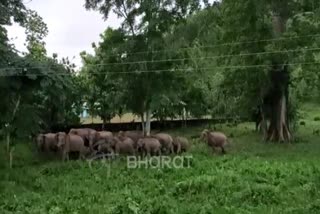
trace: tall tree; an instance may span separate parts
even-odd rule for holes
[[[84,52],[80,53],[85,66],[82,68],[81,75],[85,78],[87,87],[87,94],[85,99],[89,107],[91,114],[99,116],[103,122],[103,130],[105,128],[105,124],[111,120],[116,114],[121,114],[124,109],[123,94],[124,87],[121,78],[116,77],[115,73],[122,68],[116,65],[121,62],[121,48],[124,43],[124,33],[120,30],[113,30],[109,28],[101,35],[102,41],[97,46],[94,44],[95,55],[91,55]]]
[[[140,63],[128,63],[124,66],[124,70],[131,73],[125,78],[127,87],[127,106],[130,110],[144,118],[143,114],[146,114],[146,122],[145,127],[146,135],[150,135],[150,128],[151,114],[153,109],[157,108],[158,98],[173,89],[177,83],[175,80],[176,74],[168,72],[160,72],[156,73],[157,70],[170,70],[173,64],[163,59],[167,59],[167,55],[164,50],[163,42],[166,35],[171,30],[172,26],[184,20],[186,16],[192,14],[200,8],[200,0],[177,1],[165,0],[160,1],[150,0],[139,1],[131,0],[120,0],[106,1],[98,0],[90,1],[86,0],[86,9],[92,9],[99,10],[107,20],[110,10],[117,14],[123,21],[122,28],[128,35],[124,61],[129,62],[142,62]],[[156,63],[152,61],[163,60],[162,63]],[[144,52],[138,54],[136,52]]]
[[[303,48],[308,49],[312,46],[315,41],[314,37],[302,37],[307,34],[302,32],[297,32],[297,28],[289,24],[294,21],[298,23],[301,21],[300,16],[306,17],[306,14],[315,14],[308,24],[309,30],[304,32],[314,32],[317,28],[318,19],[316,13],[318,6],[311,1],[254,1],[250,0],[246,1],[232,1],[226,0],[222,2],[223,20],[222,42],[227,43],[231,43],[236,42],[236,44],[230,44],[230,48],[221,47],[221,52],[226,55],[233,55],[244,54],[241,56],[224,58],[220,61],[221,65],[244,65],[244,68],[238,67],[225,70],[225,85],[230,95],[234,94],[249,105],[253,105],[251,100],[263,106],[263,116],[269,118],[270,122],[269,126],[265,133],[265,139],[272,141],[289,141],[293,138],[289,126],[289,114],[292,110],[290,107],[290,98],[289,94],[293,71],[298,67],[303,67],[306,57],[301,63],[301,54],[307,57],[310,51],[302,52]],[[249,97],[259,97],[259,99],[249,99]],[[288,65],[298,63],[296,67]],[[256,42],[246,42],[248,41],[258,41]],[[312,56],[307,58],[311,60]]]

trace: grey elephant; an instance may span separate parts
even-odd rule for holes
[[[109,154],[114,154],[114,150],[113,139],[114,138],[110,139],[106,138],[108,139],[101,139],[94,144],[93,147],[94,151],[98,153]]]
[[[142,155],[144,158],[147,154],[149,156],[153,155],[157,155],[161,156],[161,144],[158,139],[150,137],[147,137],[139,139],[137,143],[137,148],[139,152],[140,150]]]
[[[124,137],[121,139],[117,138],[119,137],[114,137],[112,143],[111,142],[112,147],[114,150],[116,154],[120,154],[135,155],[134,141],[130,138],[128,137]]]
[[[48,152],[56,152],[57,150],[57,141],[56,134],[54,133],[48,133],[46,134],[40,134],[38,135],[36,140],[37,144],[37,147],[39,151]]]
[[[38,134],[36,137],[35,144],[36,142],[36,147],[39,152],[44,150],[44,146],[45,138],[44,134]]]
[[[113,133],[109,131],[99,131],[98,133],[98,137],[96,137],[100,140],[101,139],[108,139],[113,138]]]
[[[91,150],[93,150],[92,146],[97,142],[100,140],[104,140],[111,141],[113,139],[113,135],[112,132],[105,131],[101,131],[89,130],[88,141],[89,139],[89,146]]]
[[[179,136],[178,137],[174,137],[173,139],[173,143],[174,151],[176,154],[179,154],[183,152],[187,152],[190,146],[189,147],[189,142],[187,138]]]
[[[89,128],[81,128],[77,129],[71,129],[69,132],[69,134],[72,134],[80,136],[83,138],[85,145],[91,149],[92,152],[93,150],[93,148],[92,147],[95,142],[98,141],[98,136],[99,136],[97,131],[93,129]]]
[[[130,138],[136,143],[139,139],[144,137],[143,132],[141,131],[119,131],[118,136],[119,137],[128,137]]]
[[[206,129],[201,133],[200,138],[203,140],[207,143],[209,147],[211,147],[213,152],[214,152],[216,147],[221,148],[221,152],[224,154],[226,153],[225,148],[225,147],[229,142],[229,141],[225,134],[221,132],[212,132]]]
[[[59,132],[57,135],[58,143],[58,147],[59,149],[62,153],[62,160],[65,161],[66,159],[69,160],[69,153],[72,152],[78,152],[79,154],[79,159],[84,159],[86,155],[90,154],[90,150],[87,146],[86,148],[83,138],[81,136],[73,134],[67,134],[63,132]]]
[[[159,133],[151,136],[151,137],[158,139],[161,145],[162,151],[162,152],[167,154],[174,153],[173,141],[172,137],[168,134],[164,133]]]

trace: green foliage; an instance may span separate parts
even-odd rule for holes
[[[59,63],[56,54],[53,58],[46,56],[45,44],[43,40],[48,33],[47,27],[40,16],[35,12],[26,8],[22,1],[1,1],[0,6],[1,14],[0,25],[0,94],[2,101],[0,104],[0,109],[2,113],[0,120],[0,128],[6,134],[22,137],[37,133],[40,129],[48,130],[60,123],[67,125],[71,123],[74,124],[79,121],[78,96],[80,92],[77,88],[77,78],[73,76],[73,71],[74,66],[64,59]],[[9,44],[6,31],[4,25],[12,24],[12,20],[25,28],[27,53],[18,54],[13,45]]]
[[[311,152],[313,146],[303,145],[291,151],[284,147],[278,160],[272,160],[268,154],[280,155],[278,146],[264,152],[256,144],[260,144],[256,141],[251,144],[254,148],[246,153],[240,152],[244,145],[238,146],[237,150],[240,154],[221,156],[209,156],[206,147],[201,147],[201,153],[192,150],[193,160],[193,168],[176,170],[162,169],[127,169],[123,161],[119,161],[112,164],[109,175],[108,169],[102,167],[97,164],[97,168],[89,169],[85,162],[51,163],[12,170],[1,182],[2,188],[0,210],[4,213],[68,213],[79,212],[92,213],[96,212],[113,213],[184,213],[197,212],[204,213],[220,210],[221,212],[240,213],[264,212],[291,213],[293,209],[302,212],[315,213],[319,212],[318,194],[320,185],[318,181],[320,169],[317,163],[319,154]],[[307,151],[309,155],[301,158],[299,148]],[[252,138],[242,137],[238,141],[252,140]],[[261,158],[256,157],[255,153],[260,152]],[[199,147],[198,142],[195,142],[194,147]],[[266,144],[263,148],[270,148]]]
[[[312,128],[319,128],[319,124],[313,124],[309,113],[303,116],[307,125],[298,131],[299,140],[291,145],[283,144],[265,144],[254,130],[253,124],[247,123],[241,124],[237,127],[218,126],[217,129],[223,131],[229,136],[233,134],[232,143],[227,149],[228,153],[224,156],[217,154],[211,154],[206,145],[197,139],[192,140],[191,136],[198,135],[204,127],[173,130],[168,130],[170,134],[186,136],[192,144],[191,150],[185,155],[192,155],[191,168],[177,169],[168,168],[156,169],[128,169],[125,161],[120,159],[109,163],[110,168],[103,165],[98,160],[90,169],[86,161],[70,161],[64,164],[59,160],[49,160],[40,158],[35,152],[32,144],[20,143],[16,146],[14,168],[10,170],[1,164],[5,162],[4,150],[0,150],[0,213],[7,213],[217,213],[319,213],[320,179],[319,153],[320,149],[319,136],[310,135]],[[319,112],[317,108],[309,106],[303,108]]]
[[[103,121],[106,122],[110,121],[116,114],[121,114],[125,107],[124,102],[124,84],[122,79],[117,77],[116,73],[122,71],[121,67],[119,67],[117,63],[121,63],[121,50],[124,40],[124,33],[120,30],[113,30],[109,28],[101,36],[102,41],[98,45],[94,45],[95,52],[95,56],[82,52],[81,55],[84,65],[81,72],[81,78],[83,79],[85,87],[83,91],[85,95],[84,100],[87,104],[91,115],[96,116],[100,116]]]

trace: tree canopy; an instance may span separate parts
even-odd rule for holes
[[[74,124],[79,122],[79,113],[76,106],[81,105],[77,83],[77,78],[73,73],[74,66],[66,59],[58,60],[57,55],[50,57],[47,56],[44,39],[48,33],[47,26],[36,12],[29,9],[24,5],[23,1],[10,1],[6,0],[0,2],[0,10],[1,12],[0,25],[0,95],[2,98],[0,105],[0,110],[2,114],[0,121],[0,128],[6,135],[25,136],[36,133],[40,131],[48,131],[59,124]],[[19,52],[9,40],[5,26],[12,24],[13,21],[25,28],[27,52]]]
[[[274,1],[269,2],[248,0],[238,1],[225,0],[211,3],[194,0],[186,1],[108,1],[98,0],[94,1],[86,1],[85,8],[98,10],[106,20],[111,10],[123,19],[122,26],[117,30],[109,30],[110,35],[121,31],[121,39],[115,43],[107,37],[102,37],[102,43],[98,45],[99,53],[104,52],[105,56],[95,53],[95,63],[102,64],[106,72],[118,73],[108,80],[114,82],[121,79],[124,102],[127,110],[142,115],[151,111],[158,119],[180,115],[187,113],[196,117],[211,115],[215,117],[230,116],[230,117],[249,116],[256,107],[260,105],[265,121],[269,120],[269,126],[264,128],[266,140],[285,141],[290,140],[299,101],[317,98],[319,89],[319,75],[316,71],[318,55],[317,50],[319,39],[317,34],[319,25],[319,4],[312,1],[288,1],[284,2]],[[119,57],[111,60],[110,55]],[[116,51],[110,54],[110,50]]]
[[[35,130],[49,130],[58,125],[66,126],[78,123],[82,106],[86,104],[92,116],[99,116],[106,123],[116,115],[121,115],[125,112],[130,112],[142,117],[142,126],[146,134],[150,134],[150,122],[152,117],[161,120],[179,117],[185,118],[194,117],[198,118],[210,115],[215,118],[230,117],[249,117],[253,109],[260,107],[264,123],[265,139],[273,141],[288,141],[292,139],[299,103],[309,99],[319,99],[320,77],[317,67],[319,60],[319,37],[320,3],[312,1],[265,1],[243,0],[239,1],[225,0],[221,1],[181,0],[144,0],[140,1],[130,0],[85,0],[85,7],[89,10],[96,10],[107,20],[111,11],[121,19],[121,27],[117,29],[109,28],[102,32],[100,42],[92,45],[94,53],[90,54],[85,51],[81,53],[83,65],[79,73],[67,58],[60,58],[55,54],[51,57],[47,56],[44,40],[49,31],[42,19],[36,12],[27,8],[22,1],[13,1],[5,0],[0,3],[1,16],[0,21],[0,94],[3,100],[0,104],[0,111],[6,113],[0,119],[1,129],[8,133],[26,136]],[[25,28],[27,52],[18,52],[8,39],[5,26],[13,22],[18,23]]]

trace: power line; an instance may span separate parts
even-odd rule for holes
[[[280,51],[258,52],[252,53],[239,54],[229,55],[214,56],[208,57],[197,57],[191,58],[193,57],[185,58],[173,59],[153,60],[138,61],[126,62],[108,63],[104,63],[89,65],[90,66],[97,66],[116,65],[121,65],[132,64],[149,63],[168,62],[172,62],[188,60],[196,60],[215,59],[223,58],[232,57],[253,56],[258,55],[274,54],[281,53],[300,52],[307,51],[315,51],[320,50],[320,48],[309,48],[304,49],[299,49]]]
[[[259,65],[253,65],[233,66],[226,66],[210,67],[198,68],[194,69],[194,68],[173,69],[153,70],[144,70],[140,71],[138,70],[134,71],[114,72],[92,72],[89,74],[130,74],[151,73],[172,72],[184,71],[184,73],[188,73],[201,70],[206,70],[227,69],[241,69],[254,68],[269,67],[272,65],[268,64],[261,64]],[[51,75],[60,76],[69,76],[73,74],[69,73],[59,73],[50,72],[46,73],[42,73],[16,74],[0,74],[0,77],[15,76],[32,76],[30,75],[37,76],[47,76]],[[298,63],[277,64],[277,66],[282,66],[289,65],[287,66],[298,65],[309,65],[320,64],[320,62],[309,62],[303,63]]]
[[[173,59],[153,60],[137,61],[127,62],[107,63],[102,63],[90,65],[88,66],[93,67],[100,66],[117,65],[139,64],[141,63],[149,63],[170,62],[175,62],[187,60],[200,60],[215,59],[231,57],[241,57],[246,56],[265,55],[269,54],[290,53],[296,52],[313,51],[319,51],[320,49],[320,48],[305,48],[303,49],[295,49],[279,51],[259,52],[229,55],[225,55],[206,57],[193,57],[185,58]],[[0,72],[2,70],[12,70],[25,69],[27,68],[21,67],[9,67],[5,68],[0,68]],[[43,68],[47,68],[50,67],[46,65],[46,66],[41,67],[41,66],[32,67],[26,69],[28,69],[39,68],[39,69]]]
[[[249,44],[262,42],[266,42],[279,41],[295,39],[301,38],[316,37],[320,37],[320,34],[310,34],[308,35],[298,36],[286,37],[269,39],[255,40],[239,42],[221,43],[222,44],[204,46],[192,47],[178,48],[174,49],[170,49],[155,51],[154,50],[150,51],[142,51],[138,52],[126,53],[124,54],[131,55],[136,55],[150,53],[155,53],[170,52],[174,52],[178,50],[198,49],[209,48],[227,46],[232,46],[244,44]],[[118,54],[111,54],[107,56],[118,56]]]

